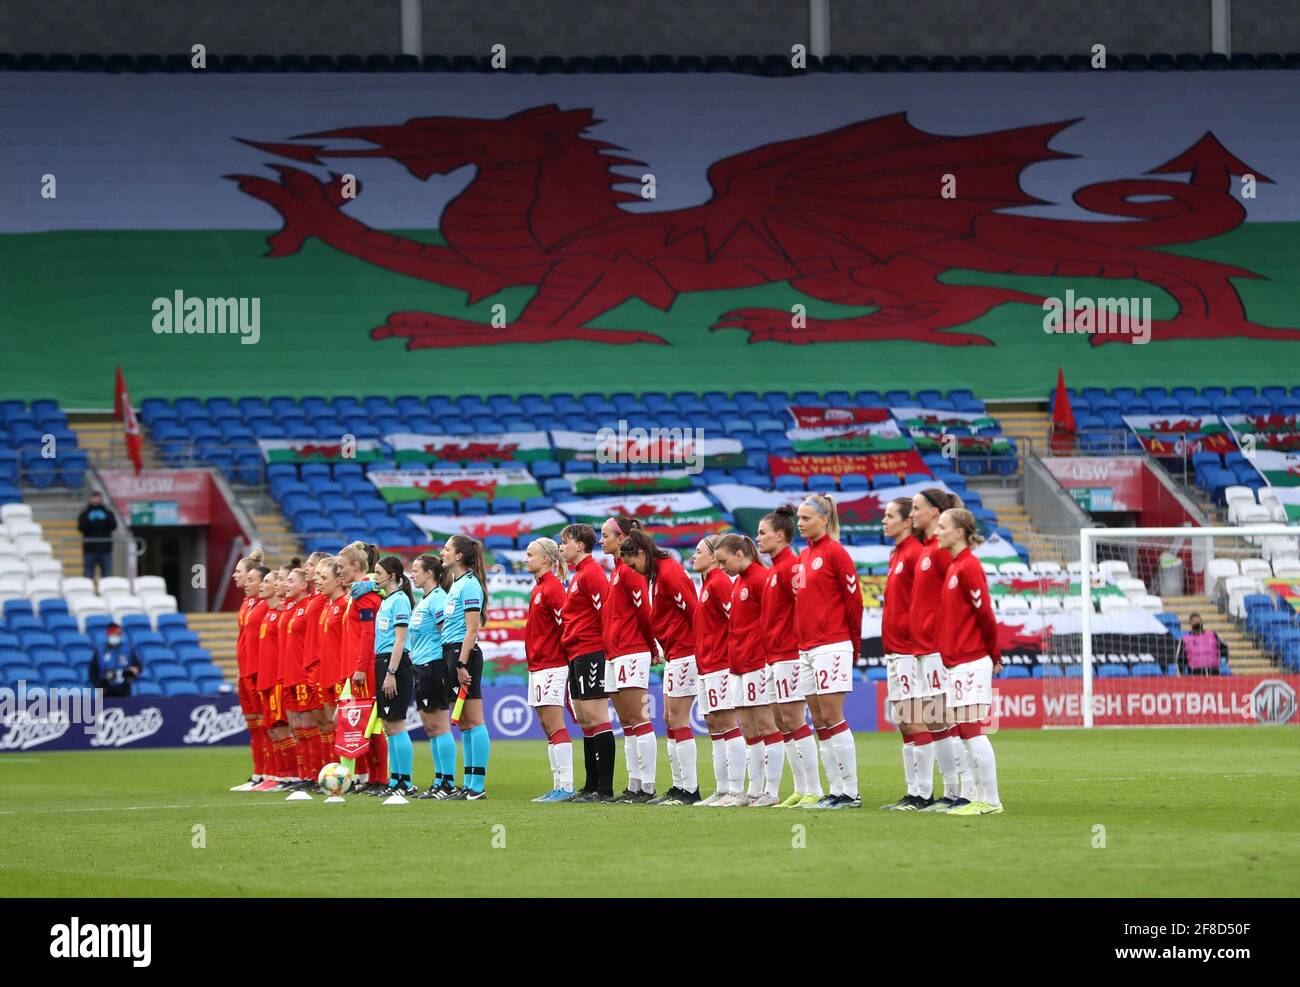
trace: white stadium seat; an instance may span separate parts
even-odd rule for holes
[[[1272,559],[1272,570],[1275,578],[1294,579],[1300,576],[1300,557],[1288,555],[1284,557],[1280,555]]]
[[[1068,563],[1067,562],[1066,570],[1069,575],[1077,577],[1081,576],[1083,572],[1083,563],[1080,561],[1073,561]]]
[[[1022,562],[1007,562],[998,566],[998,573],[1005,576],[1022,577],[1030,576],[1032,574],[1029,566]]]
[[[25,580],[29,575],[27,564],[19,558],[4,557],[0,557],[0,576],[18,576]]]
[[[15,504],[8,504],[0,506],[0,525],[7,526],[10,521],[32,521],[32,513],[29,505],[17,503]]]
[[[1128,577],[1130,573],[1128,565],[1126,562],[1119,560],[1106,560],[1101,562],[1097,566],[1098,570],[1108,582],[1112,582],[1121,577]]]
[[[1032,573],[1040,576],[1053,577],[1061,575],[1063,570],[1060,564],[1054,561],[1048,560],[1040,560],[1031,564],[1030,568]]]
[[[1223,590],[1228,600],[1227,613],[1234,618],[1240,618],[1244,616],[1242,602],[1245,596],[1260,592],[1261,586],[1258,580],[1245,576],[1235,576],[1223,581]]]
[[[93,614],[109,616],[109,609],[104,600],[95,596],[83,596],[79,595],[68,599],[69,612],[77,619],[80,630],[85,632],[85,618]]]
[[[27,591],[28,597],[34,604],[44,599],[63,598],[61,587],[61,577],[52,575],[35,576],[28,582]]]
[[[998,574],[997,567],[990,563],[981,563],[982,568],[987,576],[997,576]]]
[[[1272,567],[1269,562],[1262,559],[1248,558],[1240,561],[1240,576],[1248,576],[1257,579],[1267,579],[1272,577]]]
[[[1205,591],[1207,595],[1213,596],[1220,581],[1241,574],[1236,560],[1225,558],[1217,558],[1209,561],[1206,566],[1205,573]]]
[[[42,538],[38,536],[25,535],[16,539],[15,543],[21,556],[28,559],[35,557],[53,556],[53,547]]]
[[[42,527],[28,519],[19,518],[5,522],[6,533],[11,540],[17,541],[21,538],[30,536],[43,537]]]
[[[17,548],[13,543],[6,535],[0,534],[0,556],[18,557],[19,553]]]
[[[1253,504],[1257,502],[1255,491],[1252,487],[1241,485],[1230,485],[1225,488],[1224,493],[1225,501],[1230,501],[1238,498],[1247,500]]]
[[[112,594],[132,594],[130,580],[122,577],[105,576],[99,579],[98,591],[100,595],[106,597]]]
[[[1115,579],[1114,584],[1119,589],[1131,600],[1136,600],[1147,593],[1147,589],[1145,583],[1139,579],[1124,576]]]
[[[95,590],[93,580],[83,577],[68,577],[63,580],[63,591],[65,595],[70,596],[77,594],[89,593],[94,596]]]
[[[999,612],[1004,613],[1028,613],[1031,609],[1029,601],[1022,597],[1018,596],[1010,596],[1000,598],[994,597],[996,607]]]
[[[1227,501],[1227,520],[1229,524],[1240,524],[1243,513],[1260,507],[1253,498],[1236,497]]]
[[[1296,556],[1300,550],[1300,538],[1281,536],[1275,536],[1262,539],[1261,554],[1266,558],[1270,559],[1281,556]]]
[[[1104,595],[1099,598],[1099,607],[1102,614],[1119,611],[1126,611],[1131,609],[1131,602],[1127,596]]]
[[[1139,609],[1154,613],[1163,612],[1164,606],[1162,598],[1158,596],[1149,594],[1145,594],[1134,601]]]
[[[135,579],[132,585],[132,589],[136,595],[143,597],[148,594],[167,593],[165,580],[159,576],[140,576]]]
[[[33,577],[42,576],[55,576],[62,579],[62,565],[60,561],[48,556],[28,556],[28,569]]]

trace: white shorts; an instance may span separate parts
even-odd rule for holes
[[[800,685],[809,682],[812,689],[804,691],[804,695],[817,695],[852,692],[852,673],[853,651],[849,640],[816,647],[800,653],[801,672]]]
[[[696,659],[694,655],[690,655],[670,660],[666,664],[663,675],[663,695],[665,699],[676,698],[695,698],[698,693],[698,680]]]
[[[918,685],[917,676],[917,662],[915,656],[904,654],[885,654],[887,665],[888,701],[901,702],[916,698]]]
[[[948,673],[938,652],[915,657],[918,677],[917,698],[923,698],[945,695],[947,687]]]
[[[989,655],[971,662],[966,662],[948,669],[947,692],[947,702],[950,707],[957,707],[992,704],[992,661]]]
[[[805,695],[801,688],[800,660],[790,659],[776,662],[768,665],[766,671],[769,703],[787,703],[805,700]]]
[[[705,715],[735,709],[733,699],[729,692],[729,682],[731,675],[727,669],[698,676],[698,703],[700,714]]]
[[[552,706],[564,706],[566,702],[568,677],[568,665],[560,667],[528,672],[528,702],[531,707]]]
[[[769,704],[767,692],[767,671],[765,667],[742,675],[730,674],[729,693],[733,698],[736,708],[765,706]]]
[[[607,663],[607,674],[613,666],[613,678],[607,678],[605,685],[607,693],[629,688],[648,688],[650,662],[651,656],[648,651],[620,656]]]

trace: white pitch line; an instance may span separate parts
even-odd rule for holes
[[[95,812],[130,811],[227,808],[235,805],[250,806],[272,806],[286,804],[282,802],[262,802],[256,803],[222,802],[224,803],[150,805],[132,806],[90,807],[8,810],[0,810],[0,815],[72,813]]]

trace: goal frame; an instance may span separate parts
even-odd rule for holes
[[[1226,526],[1137,527],[1129,528],[1080,527],[1081,594],[1082,602],[1081,625],[1082,699],[1083,728],[1088,729],[1094,727],[1093,702],[1092,598],[1093,548],[1098,540],[1138,540],[1146,538],[1284,537],[1300,539],[1300,527],[1273,523],[1269,524]]]

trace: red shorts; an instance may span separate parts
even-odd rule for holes
[[[329,685],[324,685],[320,687],[322,701],[335,706],[339,701],[344,682],[340,681]]]
[[[264,713],[262,726],[269,727],[286,723],[287,721],[284,713],[282,687],[278,682],[273,688],[261,691]]]
[[[321,708],[322,704],[319,687],[308,683],[299,683],[292,685],[283,686],[284,706],[286,711],[305,713]]]
[[[251,677],[240,677],[237,684],[239,701],[244,714],[250,716],[260,715],[263,710],[261,693],[254,686],[255,679]]]

